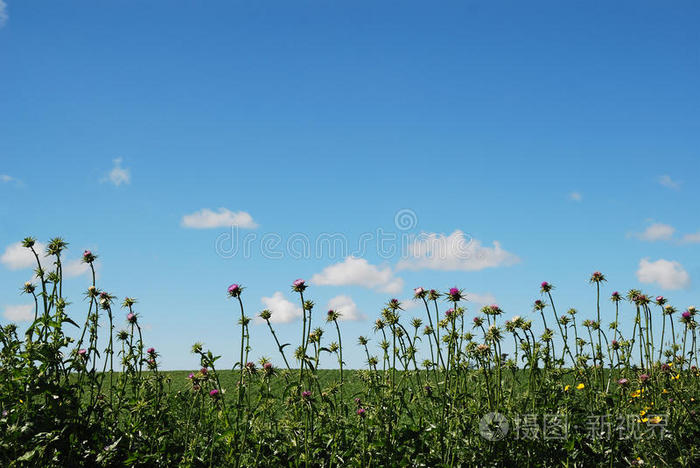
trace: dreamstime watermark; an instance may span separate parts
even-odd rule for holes
[[[458,235],[447,236],[415,231],[418,225],[418,217],[414,211],[409,209],[401,209],[394,214],[394,229],[377,228],[373,231],[365,231],[354,237],[342,232],[324,232],[313,235],[303,232],[296,232],[286,235],[275,232],[260,233],[253,231],[242,232],[237,226],[231,227],[229,231],[221,233],[216,239],[215,248],[218,255],[224,258],[250,258],[257,254],[268,259],[343,259],[347,257],[361,258],[370,253],[374,253],[381,259],[394,259],[398,256],[402,260],[417,258],[468,260],[478,255],[473,247],[473,240],[470,235],[462,232]]]
[[[668,414],[646,414],[642,416],[635,414],[609,415],[590,415],[585,417],[582,424],[572,425],[566,414],[522,414],[513,416],[510,420],[503,414],[496,412],[491,412],[484,415],[479,421],[479,433],[485,439],[491,441],[499,441],[507,438],[519,440],[566,440],[571,431],[584,431],[588,438],[592,440],[635,440],[652,437],[663,437],[666,432],[666,426],[668,419]]]

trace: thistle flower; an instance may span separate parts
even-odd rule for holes
[[[606,281],[605,277],[601,272],[597,271],[596,271],[591,275],[590,282],[593,283],[598,283]]]
[[[546,306],[546,305],[543,301],[539,300],[535,300],[534,303],[534,307],[533,307],[535,311],[539,311],[543,310]]]
[[[340,316],[339,312],[336,310],[330,309],[332,310],[328,310],[327,315],[327,322],[337,321]]]
[[[35,290],[35,285],[34,285],[30,282],[25,282],[25,283],[22,289],[23,292],[28,294],[32,294]]]
[[[79,349],[77,352],[78,355],[83,358],[87,358],[87,349]]]
[[[423,299],[428,294],[425,289],[421,287],[418,287],[414,289],[414,298],[417,299]]]
[[[137,318],[136,314],[130,312],[126,317],[128,322],[132,324],[136,324],[137,322]]]
[[[266,374],[272,374],[274,371],[272,364],[273,363],[267,362],[266,361],[263,365],[263,369]]]
[[[264,310],[260,312],[259,317],[266,321],[268,321],[271,317],[271,311],[267,310],[269,309],[264,309]]]
[[[27,237],[23,239],[22,243],[23,247],[28,248],[30,248],[34,246],[36,241],[33,237]]]
[[[648,374],[644,373],[639,376],[639,379],[642,384],[646,384],[650,377]]]
[[[618,291],[614,291],[611,296],[611,301],[614,302],[618,302],[622,300],[622,297]]]
[[[358,408],[356,412],[359,417],[364,418],[366,415],[366,410],[363,408]]]
[[[235,284],[231,284],[228,288],[228,294],[232,297],[239,297],[241,293],[243,288],[238,284],[234,283]]]
[[[663,306],[667,301],[667,299],[665,297],[661,296],[657,296],[655,299],[655,303],[660,306]]]
[[[211,397],[214,399],[218,399],[220,395],[220,393],[218,389],[212,389],[209,393],[210,397]]]
[[[200,373],[205,376],[208,374],[208,370],[207,367],[203,367],[200,369]]]
[[[454,313],[455,312],[453,308],[450,308],[446,310],[445,313],[446,318],[450,318]]]
[[[473,318],[473,322],[475,327],[480,327],[483,323],[483,318],[477,316]]]
[[[450,301],[454,302],[458,302],[464,298],[464,291],[455,287],[451,287],[453,288],[450,288],[447,295]]]
[[[367,338],[366,338],[363,336],[359,336],[358,339],[358,343],[363,346],[367,344],[368,342]]]
[[[433,301],[438,299],[441,295],[438,291],[434,289],[430,289],[429,293],[428,294],[428,299]]]
[[[192,380],[196,378],[195,377],[194,373],[191,373],[188,375],[188,379]]]
[[[126,297],[125,298],[122,304],[122,307],[127,308],[132,306],[138,301],[134,298]]]
[[[82,262],[89,264],[93,263],[97,257],[97,256],[93,254],[90,250],[84,250],[82,258]]]
[[[308,399],[311,397],[312,393],[311,391],[306,390],[302,392],[301,395],[304,400]]]
[[[626,378],[621,378],[616,382],[622,387],[627,387],[629,383],[629,380]]]
[[[617,340],[613,339],[611,342],[612,349],[616,350],[620,348],[619,344]]]
[[[544,293],[551,291],[553,289],[553,285],[552,285],[546,281],[545,281],[541,283],[541,292]]]
[[[147,353],[150,355],[155,355],[156,353],[155,348],[151,347],[147,349]]]
[[[676,312],[676,309],[672,306],[668,304],[666,305],[665,305],[663,310],[665,315],[669,315],[669,316]]]
[[[688,323],[689,322],[691,318],[691,314],[690,311],[687,310],[683,312],[681,316],[681,322],[686,323]]]
[[[258,371],[254,362],[247,362],[245,365],[245,369],[251,374],[254,374]]]
[[[121,341],[126,341],[129,337],[129,332],[125,330],[120,330],[117,334],[117,339]]]
[[[301,279],[297,279],[292,283],[292,287],[293,291],[302,293],[307,287],[306,283],[305,285],[305,280]]]
[[[388,301],[387,306],[389,309],[394,310],[401,309],[401,307],[400,303],[397,298],[393,298]]]

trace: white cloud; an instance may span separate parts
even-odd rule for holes
[[[117,158],[112,161],[114,165],[108,174],[102,181],[105,182],[109,182],[115,186],[119,186],[122,184],[129,184],[131,179],[131,175],[130,170],[121,166],[123,159],[121,158]]]
[[[323,269],[320,273],[314,274],[311,280],[315,285],[328,285],[335,286],[354,285],[376,290],[382,292],[393,294],[400,292],[403,287],[403,279],[394,276],[391,267],[380,268],[371,264],[365,259],[349,256],[342,262],[331,265]]]
[[[487,305],[491,305],[497,303],[496,299],[494,295],[489,293],[482,294],[467,292],[467,300],[482,306]]]
[[[341,321],[357,321],[366,319],[366,315],[360,312],[356,304],[352,299],[352,298],[346,295],[339,295],[330,299],[327,305],[327,309],[331,310],[335,310],[339,312]]]
[[[23,247],[21,241],[8,246],[0,258],[0,263],[1,263],[11,270],[17,270],[37,267],[36,259],[30,249]],[[40,242],[36,242],[34,248],[38,253],[44,269],[48,269],[50,265],[46,263],[47,258],[45,255],[46,245]]]
[[[658,181],[661,185],[671,189],[678,190],[680,187],[682,183],[681,181],[676,181],[672,179],[669,175],[662,175],[658,177]]]
[[[9,17],[7,11],[7,7],[6,3],[2,0],[0,0],[0,28],[4,26],[6,23]]]
[[[270,297],[262,297],[261,301],[265,308],[271,311],[270,323],[288,323],[298,318],[302,317],[302,311],[300,306],[298,306],[286,299],[282,292],[277,291]],[[260,317],[256,317],[256,321],[260,323],[264,322]]]
[[[189,228],[202,229],[222,227],[230,227],[234,226],[242,228],[252,229],[258,226],[254,221],[251,215],[245,211],[233,212],[225,208],[219,208],[216,212],[206,208],[199,211],[183,216],[182,221],[182,226]]]
[[[459,270],[464,271],[476,271],[488,268],[511,265],[521,261],[517,256],[503,249],[498,241],[493,241],[493,247],[482,246],[480,240],[469,238],[459,229],[448,235],[433,233],[423,233],[409,246],[408,257],[398,262],[397,269],[405,269],[412,270],[429,269],[449,271]]]
[[[684,243],[700,243],[700,231],[697,231],[699,232],[689,234],[685,234],[682,238],[681,242]]]
[[[4,183],[8,183],[13,181],[16,179],[11,176],[4,174],[0,174],[0,182]],[[0,0],[0,4],[1,2],[3,0]]]
[[[569,199],[573,201],[580,202],[582,201],[583,197],[581,193],[579,192],[574,192],[576,191],[569,193]]]
[[[685,288],[690,285],[690,276],[679,262],[662,259],[652,262],[645,258],[641,260],[636,274],[639,281],[643,283],[655,283],[665,289],[672,290]]]
[[[670,240],[675,232],[675,228],[669,225],[661,223],[654,223],[649,226],[642,232],[635,233],[631,233],[630,236],[635,237],[641,240],[646,241]]]
[[[30,304],[26,305],[11,305],[5,306],[4,314],[4,318],[10,321],[15,322],[21,322],[32,321],[34,318],[34,314],[35,306]]]
[[[6,267],[11,270],[19,270],[31,268],[37,268],[36,259],[30,249],[23,247],[21,241],[8,246],[0,258],[0,262]],[[89,266],[80,259],[75,259],[71,260],[65,259],[62,262],[63,278],[77,277],[90,272]],[[46,245],[37,241],[34,246],[39,256],[43,268],[47,271],[51,271],[55,270],[54,263],[54,258],[46,255]],[[100,264],[95,262],[95,270],[99,270]]]
[[[62,267],[63,277],[68,278],[81,276],[85,274],[91,274],[91,270],[88,264],[82,261],[82,259],[72,259],[74,260],[62,261]],[[96,277],[99,277],[98,273],[100,269],[100,264],[98,260],[94,265],[96,272]]]

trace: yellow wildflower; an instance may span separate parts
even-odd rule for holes
[[[640,410],[640,416],[644,416],[646,413],[645,409],[644,411],[643,409],[641,412]]]
[[[652,418],[651,417],[650,422],[653,424],[659,424],[662,420],[662,418],[658,416],[656,416]]]
[[[633,398],[637,398],[641,396],[641,392],[639,389],[634,391],[629,395]]]
[[[568,392],[570,388],[570,385],[566,385],[564,388],[564,391]]]
[[[576,389],[580,390],[586,387],[585,386],[583,383],[579,383],[576,388]]]

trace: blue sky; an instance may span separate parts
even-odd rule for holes
[[[529,315],[541,281],[554,282],[560,312],[575,306],[584,318],[594,318],[595,294],[587,279],[595,269],[608,275],[604,293],[632,288],[667,296],[680,309],[697,302],[700,262],[699,175],[700,167],[700,39],[698,2],[570,2],[336,2],[32,1],[2,0],[0,8],[0,320],[21,319],[28,300],[17,291],[32,274],[12,245],[28,234],[44,241],[57,234],[70,241],[69,261],[88,248],[99,255],[99,286],[119,296],[137,296],[148,343],[160,350],[165,368],[196,368],[189,345],[201,340],[231,365],[237,354],[236,307],[225,295],[229,283],[242,282],[248,315],[254,316],[268,303],[280,319],[294,319],[296,301],[289,284],[298,277],[309,279],[319,325],[331,300],[356,319],[342,323],[348,365],[363,366],[363,353],[354,343],[360,334],[374,338],[370,325],[388,298],[407,299],[416,285],[444,289],[456,285],[471,293],[470,318],[483,301],[495,301],[510,315]],[[324,233],[342,235],[348,251],[298,256],[294,247],[306,239],[313,250]],[[89,284],[77,264],[66,282],[73,317],[83,318],[87,308],[78,294]],[[432,248],[433,259],[377,251],[379,233],[397,236],[390,244]],[[279,362],[265,326],[252,327],[252,357],[265,355]],[[252,250],[231,255],[223,242],[232,225]],[[296,344],[299,320],[276,324],[279,335]],[[347,259],[362,239],[369,240],[360,258]],[[424,317],[421,308],[412,308],[404,315]],[[612,309],[605,300],[604,321],[611,320]],[[409,229],[395,225],[400,211]],[[458,245],[437,256],[435,248]]]

